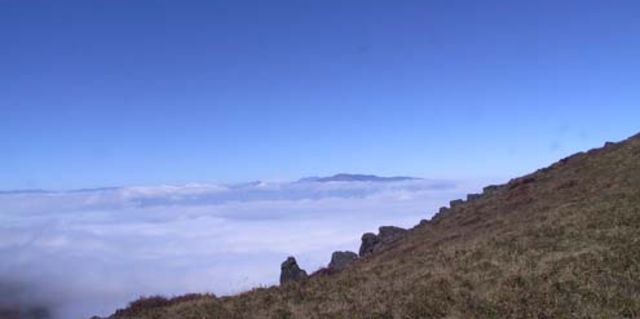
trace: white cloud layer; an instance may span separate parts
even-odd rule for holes
[[[156,294],[173,295],[191,292],[212,292],[218,295],[231,294],[257,286],[274,284],[278,281],[280,263],[289,255],[295,255],[302,267],[311,272],[328,263],[331,252],[337,250],[358,250],[361,234],[383,225],[413,226],[451,200],[480,189],[482,183],[417,180],[412,181],[381,183],[355,182],[333,183],[304,182],[286,183],[252,183],[237,185],[192,184],[177,186],[170,185],[97,189],[66,192],[0,193],[0,297],[5,303],[22,304],[29,302],[39,303],[50,309],[57,318],[87,318],[94,314],[105,315],[139,296]]]

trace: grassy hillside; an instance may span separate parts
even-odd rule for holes
[[[269,288],[259,288],[236,296],[220,298],[196,295],[173,300],[154,298],[140,300],[114,314],[114,318],[414,318],[640,318],[640,134],[624,142],[572,156],[546,168],[494,188],[488,188],[482,196],[458,205],[415,228],[404,238],[378,253],[359,260],[341,273],[315,276],[304,282]]]

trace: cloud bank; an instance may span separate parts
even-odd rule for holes
[[[91,189],[63,192],[0,192],[0,294],[9,296],[0,307],[18,307],[40,311],[55,318],[87,318],[95,314],[106,315],[139,296],[156,294],[171,295],[193,292],[212,292],[218,295],[233,294],[256,286],[276,284],[279,274],[279,264],[289,255],[295,255],[303,268],[313,271],[327,264],[332,250],[358,250],[361,234],[383,225],[414,226],[421,219],[431,217],[435,211],[449,201],[480,189],[483,183],[425,180],[378,183],[368,182],[316,182],[270,183],[258,182],[234,185],[198,184]]]

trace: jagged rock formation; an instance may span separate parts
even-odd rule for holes
[[[475,200],[481,197],[483,195],[481,194],[468,194],[467,197],[467,201],[470,201]]]
[[[299,281],[306,279],[308,277],[307,272],[299,267],[295,258],[293,257],[288,257],[281,265],[280,285],[283,285],[287,283]]]
[[[332,254],[331,260],[328,266],[329,269],[333,271],[340,271],[347,267],[351,263],[358,259],[358,255],[356,253],[349,251],[337,251]]]
[[[359,256],[363,257],[373,253],[381,249],[387,244],[391,243],[403,237],[409,231],[400,227],[390,226],[383,226],[379,228],[379,234],[367,233],[363,234],[361,241],[361,246],[359,252]]]
[[[490,185],[483,188],[483,192],[479,194],[468,194],[466,200],[462,199],[458,199],[450,201],[449,207],[441,207],[438,212],[434,215],[433,220],[437,220],[452,211],[462,206],[466,203],[472,202],[482,198],[485,196],[494,195],[502,189],[502,186],[498,185]],[[421,222],[420,225],[423,225],[427,223]]]
[[[456,199],[458,200],[454,200],[450,201],[450,208],[453,209],[460,205],[464,204],[464,200],[460,199]]]
[[[363,257],[372,253],[375,247],[378,246],[379,242],[379,237],[372,233],[365,233],[361,238],[361,246],[359,250],[359,257]]]
[[[493,193],[499,190],[501,188],[497,185],[490,185],[483,188],[483,194],[487,194],[488,195]]]
[[[379,237],[383,243],[387,243],[392,242],[402,237],[407,233],[406,229],[394,226],[383,226],[379,228]]]
[[[426,219],[421,219],[418,225],[417,225],[413,228],[417,227],[424,226],[430,223],[430,221]]]

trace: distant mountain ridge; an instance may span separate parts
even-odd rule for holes
[[[217,185],[231,188],[256,187],[270,182],[257,180],[251,182],[232,184],[165,184],[145,186],[112,186],[63,190],[31,189],[0,190],[0,195],[17,195],[36,194],[59,193],[85,193],[109,191],[116,191],[130,189],[134,189],[142,187],[156,187],[169,186],[173,187],[200,186],[210,186]],[[316,182],[324,183],[331,182],[396,182],[403,181],[422,180],[422,178],[403,176],[396,176],[386,177],[369,174],[356,174],[340,173],[332,176],[324,177],[311,177],[301,178],[293,183]]]
[[[310,177],[304,178],[299,180],[299,182],[359,182],[395,182],[399,181],[420,180],[420,178],[411,177],[403,176],[383,177],[375,175],[359,174],[353,174],[341,173],[332,176],[326,177]]]

